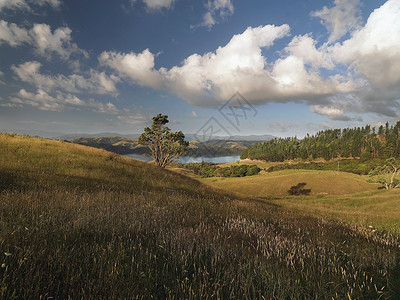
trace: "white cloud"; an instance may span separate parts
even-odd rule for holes
[[[313,112],[321,115],[325,115],[329,117],[330,119],[335,120],[348,121],[352,119],[345,115],[345,111],[343,109],[336,107],[332,107],[316,105],[312,105],[310,108],[311,112]]]
[[[119,116],[116,118],[124,123],[132,125],[139,125],[144,124],[149,120],[144,115],[140,113],[135,113],[127,112]]]
[[[399,117],[400,107],[398,100],[400,99],[400,20],[400,2],[396,0],[390,0],[370,14],[365,26],[353,32],[351,38],[326,48],[326,53],[330,55],[335,64],[347,67],[357,82],[357,87],[347,97],[352,100],[347,100],[347,110],[362,113],[370,112],[393,117]]]
[[[221,16],[234,14],[232,13],[234,12],[234,8],[231,2],[231,0],[217,0],[211,1],[209,0],[207,4],[207,8],[208,7],[210,11],[217,11],[219,12]]]
[[[29,7],[25,1],[26,0],[0,0],[0,11],[4,9],[10,9],[23,8],[27,8]]]
[[[300,58],[307,64],[311,65],[312,67],[319,68],[334,69],[334,64],[331,59],[329,55],[326,51],[316,50],[316,41],[308,34],[300,36],[295,36],[284,50],[290,55],[295,57]]]
[[[107,94],[117,96],[118,92],[115,85],[119,80],[116,76],[112,75],[109,76],[102,72],[91,70],[86,77],[82,75],[74,74],[67,76],[61,74],[55,75],[45,75],[40,72],[41,65],[42,64],[36,61],[26,62],[20,65],[11,67],[15,74],[23,81],[31,84],[37,88],[42,89],[47,92],[52,92],[60,90],[70,93],[82,93],[84,92],[96,94]]]
[[[206,6],[207,11],[203,16],[203,20],[200,24],[191,26],[192,28],[205,26],[206,27],[210,28],[219,22],[217,20],[217,16],[218,16],[223,19],[232,15],[233,15],[234,11],[234,7],[230,0],[208,0],[208,1],[205,6]]]
[[[4,74],[1,70],[0,73],[0,85],[5,85],[6,83],[1,79],[4,78]],[[1,101],[1,97],[0,99]]]
[[[277,26],[267,25],[255,28],[249,27],[242,34],[234,35],[228,44],[204,55],[194,54],[185,59],[181,66],[175,66],[168,70],[164,68],[156,70],[154,66],[154,55],[147,49],[138,54],[133,53],[125,54],[110,52],[103,52],[99,59],[103,65],[107,65],[116,71],[122,76],[128,77],[135,82],[156,89],[163,89],[175,94],[193,105],[210,105],[212,100],[214,105],[219,105],[215,101],[223,101],[229,98],[235,91],[239,91],[254,103],[261,103],[271,101],[288,101],[297,98],[348,91],[354,89],[354,84],[345,77],[337,75],[323,79],[317,70],[309,70],[305,64],[332,68],[332,63],[324,58],[325,53],[319,53],[310,37],[306,36],[296,37],[286,49],[287,56],[279,59],[271,65],[262,54],[262,49],[272,46],[275,40],[288,36],[290,29],[288,25]]]
[[[4,9],[12,9],[10,10],[17,9],[23,9],[30,10],[31,5],[32,6],[38,6],[42,7],[43,6],[48,5],[54,8],[58,8],[61,4],[60,0],[0,0],[0,12]]]
[[[19,27],[15,24],[13,23],[9,23],[3,20],[0,20],[0,43],[8,43],[10,46],[15,47],[20,45],[24,43],[31,43],[32,41],[28,31],[24,29]]]
[[[352,37],[340,44],[340,42],[329,48],[332,56],[337,62],[350,67],[359,75],[363,76],[374,87],[383,88],[400,86],[400,1],[396,0],[389,0],[384,5],[372,12],[365,26],[353,33]]]
[[[49,5],[55,8],[57,8],[61,5],[61,1],[59,0],[35,0],[31,2],[34,3],[37,5],[43,6],[45,5]]]
[[[30,92],[21,88],[17,95],[11,98],[10,102],[3,104],[12,107],[29,105],[37,108],[41,110],[54,111],[77,110],[88,110],[99,113],[116,114],[122,113],[110,102],[105,103],[89,98],[87,101],[87,94],[93,94],[117,96],[118,92],[115,85],[120,79],[113,75],[108,75],[103,72],[99,72],[91,69],[86,76],[75,74],[67,76],[61,74],[55,75],[46,75],[40,72],[41,63],[34,61],[24,63],[20,65],[10,67],[21,81],[31,84],[36,92]]]
[[[170,8],[172,5],[174,1],[175,0],[143,0],[143,1],[147,6],[147,7],[151,9],[155,9]]]
[[[141,53],[137,54],[133,53],[124,54],[113,52],[104,52],[100,55],[99,60],[100,64],[106,65],[118,71],[121,77],[129,78],[139,85],[148,86],[158,89],[161,88],[161,77],[159,72],[154,69],[154,55],[147,49]]]
[[[196,111],[192,111],[189,116],[193,118],[197,118],[198,116],[197,112]]]
[[[334,42],[338,40],[345,35],[360,26],[362,19],[361,20],[360,0],[335,0],[332,8],[323,7],[323,9],[319,11],[312,12],[311,15],[315,17],[319,17],[321,19],[321,23],[325,26],[330,34],[328,42],[330,43]]]
[[[160,10],[166,8],[166,9],[170,9],[176,0],[142,0],[148,9],[153,10]],[[136,0],[130,0],[131,4],[134,4],[138,1]]]
[[[211,12],[207,11],[203,16],[203,22],[196,26],[192,26],[192,28],[196,27],[200,27],[203,26],[211,28],[212,26],[216,24],[216,22]]]
[[[77,44],[72,42],[71,29],[67,27],[58,28],[52,32],[50,26],[46,24],[36,24],[30,29],[22,28],[13,23],[9,23],[3,20],[0,20],[0,43],[6,43],[13,47],[16,47],[24,44],[31,45],[35,48],[36,53],[42,56],[49,58],[54,52],[64,59],[68,59],[74,53],[87,56],[87,52],[78,48]]]
[[[59,54],[61,58],[67,59],[73,53],[81,53],[87,56],[87,52],[80,50],[76,44],[71,42],[71,29],[67,27],[59,28],[52,33],[49,25],[45,24],[35,24],[33,28],[29,31],[32,37],[38,53],[43,56],[47,57],[53,52]]]
[[[267,25],[268,26],[253,28],[249,27],[243,34],[235,35],[227,45],[219,48],[214,52],[207,53],[202,56],[198,54],[194,54],[185,59],[182,66],[176,66],[168,70],[161,67],[158,71],[154,67],[154,55],[147,49],[138,54],[133,53],[123,54],[112,52],[103,52],[99,58],[101,63],[108,66],[116,71],[122,76],[127,77],[137,83],[157,89],[164,89],[177,95],[191,103],[201,105],[201,100],[207,96],[212,98],[225,99],[237,88],[244,89],[248,92],[259,89],[265,85],[265,79],[273,81],[265,72],[266,61],[261,52],[261,48],[270,47],[276,39],[286,36],[289,32],[289,25],[283,25],[278,27]]]
[[[374,113],[394,117],[400,115],[400,63],[400,1],[390,0],[371,14],[364,26],[360,27],[357,15],[359,2],[355,1],[348,2],[348,9],[344,2],[335,1],[335,9],[328,10],[331,15],[331,20],[324,14],[327,20],[343,21],[343,27],[337,28],[332,25],[331,40],[318,47],[311,34],[294,36],[284,49],[279,53],[280,57],[274,61],[268,61],[262,50],[270,47],[276,40],[288,36],[290,30],[288,25],[276,26],[270,25],[254,28],[250,27],[242,33],[236,35],[225,45],[215,50],[201,55],[196,53],[189,56],[181,64],[168,69],[155,67],[156,56],[147,49],[140,53],[126,53],[104,52],[99,58],[100,62],[114,70],[122,77],[128,78],[131,82],[174,94],[194,105],[217,105],[238,91],[254,104],[273,102],[301,101],[308,104],[313,112],[324,115],[334,120],[360,120],[359,113]],[[348,39],[334,44],[329,43],[344,34],[343,28],[352,33]]]
[[[118,109],[110,102],[104,104],[104,103],[91,99],[87,100],[83,100],[75,95],[70,94],[66,93],[58,92],[54,96],[49,94],[45,91],[41,89],[37,89],[35,93],[28,92],[24,89],[21,89],[16,96],[11,99],[10,107],[15,106],[20,106],[29,105],[37,108],[41,110],[52,111],[76,110],[89,110],[101,113],[115,114],[119,113]]]

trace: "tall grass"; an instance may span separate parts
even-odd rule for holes
[[[312,298],[331,299],[392,298],[400,297],[400,243],[397,236],[374,231],[369,228],[351,226],[341,223],[308,217],[282,208],[216,191],[189,178],[139,162],[112,155],[106,152],[59,142],[0,135],[1,158],[0,229],[0,296],[5,299],[38,298],[146,299],[150,298],[187,299],[308,299]],[[24,157],[20,157],[19,150],[25,147]]]

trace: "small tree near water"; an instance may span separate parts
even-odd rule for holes
[[[400,163],[394,158],[390,158],[385,161],[385,165],[376,167],[374,170],[370,171],[369,176],[369,181],[378,183],[382,184],[384,188],[388,189],[399,188],[400,186]]]
[[[154,158],[156,165],[164,168],[174,159],[178,157],[188,150],[189,143],[184,140],[185,136],[181,131],[176,132],[172,132],[166,125],[169,121],[167,115],[158,114],[152,118],[153,122],[151,126],[144,128],[144,132],[139,136],[138,141],[141,144],[146,145],[150,149],[152,153],[152,157]]]

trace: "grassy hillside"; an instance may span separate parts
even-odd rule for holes
[[[0,297],[6,299],[37,298],[80,298],[107,299],[116,298],[197,299],[220,298],[274,299],[347,298],[394,298],[400,296],[400,242],[397,236],[361,227],[306,216],[263,202],[220,192],[182,175],[104,151],[69,143],[4,134],[0,134]]]
[[[316,216],[322,216],[328,218],[332,218],[349,223],[374,227],[400,234],[400,190],[389,191],[383,190],[378,190],[379,185],[367,182],[366,177],[343,172],[331,171],[289,170],[283,170],[249,177],[237,178],[200,178],[201,181],[216,188],[245,195],[257,197],[282,206]],[[310,196],[288,196],[289,188],[299,183],[308,183],[304,188],[311,189]]]
[[[306,188],[311,189],[311,195],[323,194],[332,195],[342,195],[358,193],[365,191],[372,191],[377,189],[379,185],[368,183],[364,177],[352,174],[334,171],[295,170],[285,170],[268,173],[262,173],[256,176],[237,178],[209,178],[202,181],[224,190],[236,192],[251,196],[262,197],[283,197],[288,195],[288,190],[299,183],[307,183]]]
[[[277,200],[272,200],[271,203],[277,203],[282,206],[316,216],[320,217],[333,218],[348,223],[374,227],[372,228],[388,231],[400,235],[400,189],[389,191],[385,190],[364,192],[352,195],[343,196],[305,197],[287,197]]]

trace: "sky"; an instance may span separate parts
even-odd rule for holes
[[[332,1],[209,0],[0,0],[0,132],[24,132],[49,137],[63,134],[107,132],[125,134],[141,133],[144,127],[150,125],[152,116],[161,113],[169,116],[171,130],[182,130],[185,134],[211,132],[216,135],[248,135],[301,136],[326,129],[395,123],[400,117],[400,0],[336,0]]]

